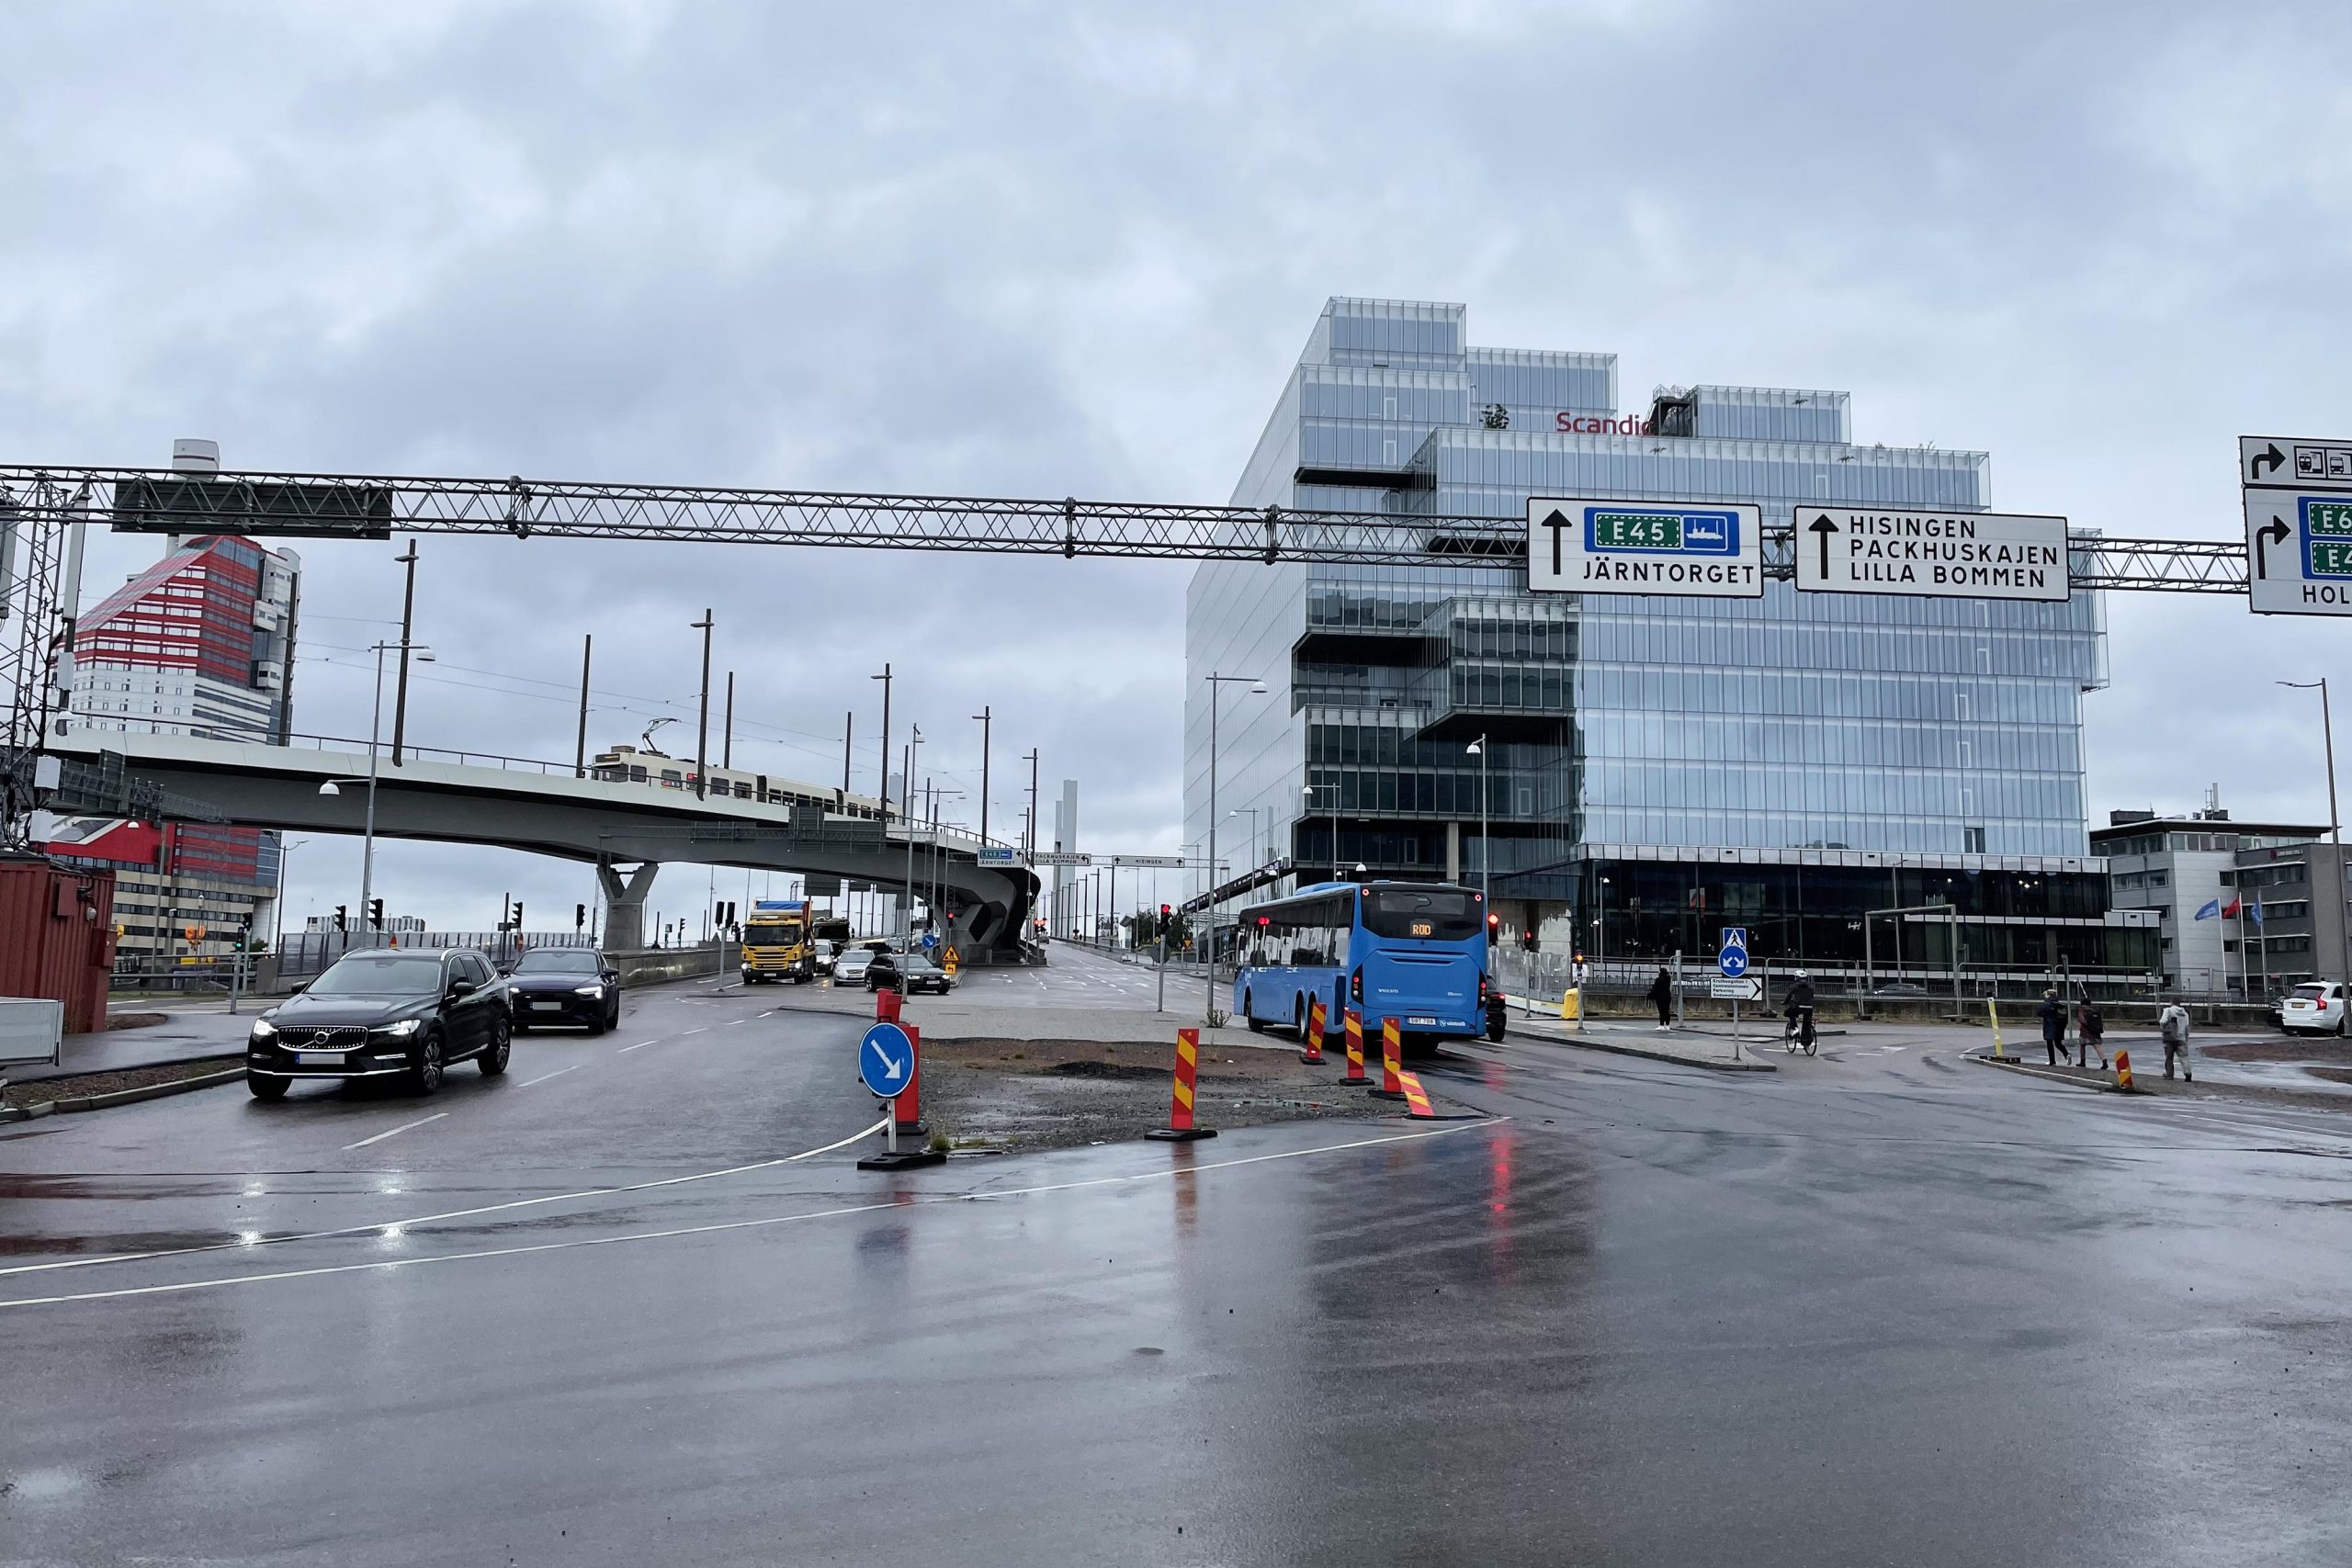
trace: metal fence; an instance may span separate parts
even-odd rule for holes
[[[509,962],[526,950],[541,947],[584,948],[595,945],[585,932],[561,931],[513,933],[493,931],[345,932],[328,931],[287,933],[277,955],[277,976],[282,982],[314,977],[348,951],[396,946],[403,950],[443,951],[453,947],[481,950],[498,963]]]
[[[1860,965],[1807,965],[1805,971],[1821,998],[1982,1003],[1985,1000],[2035,1000],[2052,987],[2070,997],[2118,1001],[2148,1000],[2175,993],[2148,974],[2064,969],[2033,970],[1962,965],[1957,976],[1950,967],[1876,965],[1866,976]],[[1711,954],[1587,961],[1584,986],[1588,993],[1634,997],[1647,992],[1660,966],[1679,977],[1682,995],[1704,997],[1717,971]],[[1507,995],[1553,1008],[1575,982],[1576,960],[1570,953],[1500,946],[1494,951],[1493,973]],[[1798,971],[1795,965],[1754,962],[1747,973],[1763,982],[1765,1006],[1787,987]],[[2199,997],[2194,999],[2224,1001],[2235,998]]]

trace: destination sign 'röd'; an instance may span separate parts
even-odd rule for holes
[[[1800,591],[2064,602],[2071,593],[2065,517],[1808,505],[1794,509],[1795,584]]]
[[[1763,595],[1760,507],[1750,504],[1722,502],[1661,502],[1533,497],[1529,500],[1529,588],[1534,592],[1758,598]]]

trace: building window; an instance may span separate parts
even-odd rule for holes
[[[1963,830],[1963,852],[1982,853],[1985,852],[1985,829],[1981,826],[1964,826]]]

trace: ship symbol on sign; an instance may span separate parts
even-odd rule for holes
[[[1727,546],[1724,522],[1720,518],[1694,517],[1685,521],[1684,535],[1686,543],[1692,546],[1705,546],[1720,548]]]

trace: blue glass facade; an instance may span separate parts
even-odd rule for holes
[[[1231,814],[1255,810],[1258,862],[1294,861],[1312,877],[1337,863],[1385,875],[1476,877],[1489,856],[1497,898],[1575,902],[1580,867],[1620,853],[1714,851],[1929,857],[1940,864],[2024,872],[2086,854],[2081,694],[2103,682],[2102,611],[2087,592],[2061,604],[1800,594],[1774,581],[1760,601],[1528,594],[1523,566],[1384,569],[1216,563],[1197,569],[1187,596],[1186,831],[1196,843],[1209,833],[1207,674],[1250,675],[1270,689],[1222,686],[1217,770],[1219,855],[1239,873],[1253,857]],[[1613,355],[1470,348],[1461,305],[1334,299],[1325,309],[1234,493],[1235,504],[1522,519],[1530,494],[1750,502],[1780,522],[1795,503],[1824,502],[1984,509],[1991,503],[1985,454],[1853,444],[1844,392],[1720,387],[1661,389],[1645,413],[1621,412]]]

